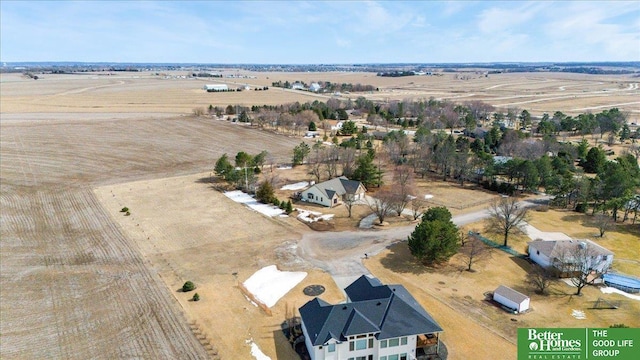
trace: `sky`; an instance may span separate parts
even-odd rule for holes
[[[0,4],[0,62],[48,61],[105,62],[267,64],[441,63],[504,62],[640,61],[640,1],[328,1],[142,1],[24,1],[2,0]]]

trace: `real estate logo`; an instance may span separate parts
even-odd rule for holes
[[[524,345],[528,345],[527,354],[529,355],[526,359],[558,359],[561,354],[565,358],[573,358],[578,359],[583,358],[584,352],[583,346],[584,344],[584,329],[540,329],[532,328],[530,329],[519,329],[519,345],[520,343],[520,331],[526,332]]]
[[[575,359],[602,359],[635,360],[640,359],[640,329],[631,328],[596,329],[576,328],[524,328],[518,330],[518,360]]]

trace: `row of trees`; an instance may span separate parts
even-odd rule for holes
[[[243,151],[239,151],[236,155],[234,160],[234,164],[232,164],[227,154],[223,154],[216,162],[214,168],[215,174],[226,181],[247,192],[254,192],[257,179],[257,174],[261,173],[266,162],[270,160],[269,152],[263,151],[255,155],[251,155]],[[270,164],[273,165],[273,160]]]

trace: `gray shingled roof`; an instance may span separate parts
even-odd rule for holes
[[[504,297],[517,303],[520,303],[528,298],[529,297],[517,291],[503,285],[501,285],[494,291],[494,295],[498,294]]]
[[[605,248],[590,240],[555,240],[551,241],[537,240],[528,243],[530,246],[546,256],[550,258],[558,258],[562,256],[564,252],[573,250],[580,246],[581,241],[582,242],[586,243],[589,248],[596,254],[601,255],[613,255],[613,252]]]
[[[340,196],[347,194],[355,194],[359,187],[361,183],[358,181],[350,180],[344,176],[334,178],[314,185],[311,187],[315,187],[326,194],[329,199],[333,198],[334,193],[336,193]]]
[[[370,279],[363,275],[353,283],[345,289],[352,302],[343,304],[331,305],[317,298],[310,301],[299,309],[303,321],[311,341],[314,346],[325,344],[329,339],[333,338],[339,341],[345,341],[347,336],[370,333],[375,333],[378,340],[403,336],[441,332],[442,328],[418,303],[402,285],[383,285],[376,279]]]

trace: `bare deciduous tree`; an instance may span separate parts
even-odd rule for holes
[[[552,271],[544,268],[535,264],[531,268],[527,275],[526,282],[534,288],[537,294],[546,295],[548,289],[556,278]]]
[[[339,159],[342,170],[342,175],[347,176],[349,179],[353,174],[357,157],[356,150],[352,148],[346,148],[340,150],[340,154]]]
[[[506,198],[502,198],[493,202],[489,209],[490,216],[488,226],[489,231],[503,235],[504,241],[503,245],[507,247],[509,235],[520,231],[518,227],[520,224],[526,220],[527,210],[524,206],[518,206],[518,202],[516,198],[510,197]]]
[[[422,210],[426,208],[427,204],[426,200],[418,197],[411,199],[411,207],[413,219],[416,220],[420,217],[423,212]]]
[[[598,252],[593,244],[589,242],[573,242],[563,249],[557,259],[555,266],[562,274],[569,275],[572,283],[577,288],[576,295],[581,295],[581,291],[586,285],[593,284],[608,268],[606,265],[606,260],[602,258],[602,254]]]
[[[393,205],[393,209],[399,217],[411,200],[411,195],[415,194],[415,186],[413,172],[409,166],[397,166],[394,171],[393,187],[396,193],[395,201]]]
[[[345,207],[347,208],[348,212],[348,217],[351,218],[352,216],[352,209],[353,207],[358,201],[353,194],[345,194],[345,195],[342,200]]]
[[[323,154],[324,147],[321,142],[316,142],[312,147],[312,154],[309,160],[309,174],[315,178],[316,183],[319,183],[321,180],[323,160]]]
[[[460,252],[464,259],[464,261],[467,266],[467,271],[472,272],[472,265],[489,257],[491,253],[489,247],[481,241],[478,237],[470,235],[464,235],[460,238],[465,238],[466,236],[466,241],[463,242],[463,246],[460,248]]]
[[[599,231],[599,237],[603,237],[606,231],[610,229],[613,223],[613,220],[609,215],[605,214],[597,214],[595,215],[594,216],[594,223],[598,229]]]
[[[367,197],[367,203],[369,207],[376,215],[380,224],[383,224],[384,220],[393,210],[393,206],[396,196],[393,191],[391,191],[388,189],[382,189],[375,193],[375,197]]]

